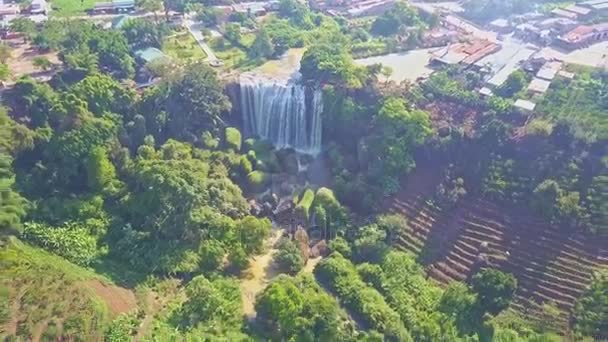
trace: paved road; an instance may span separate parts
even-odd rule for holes
[[[211,63],[216,63],[221,62],[216,56],[213,51],[205,41],[204,36],[202,32],[202,24],[195,22],[189,18],[185,18],[184,23],[185,25],[206,54],[207,56],[206,60]]]

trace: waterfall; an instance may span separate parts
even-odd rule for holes
[[[278,148],[293,148],[299,152],[308,154],[317,155],[321,149],[322,114],[323,109],[322,92],[317,89],[308,88],[291,80],[280,81],[243,74],[240,78],[240,104],[243,120],[245,136],[257,136],[270,141]]]

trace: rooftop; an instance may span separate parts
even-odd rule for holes
[[[537,73],[536,76],[537,77],[541,79],[548,80],[548,81],[553,80],[558,72],[562,67],[562,63],[558,61],[552,61],[550,62],[546,62]]]
[[[583,39],[588,35],[595,32],[601,32],[608,31],[608,23],[602,23],[604,24],[599,24],[591,26],[585,25],[581,25],[577,27],[560,37],[561,39],[570,43],[576,43]]]
[[[519,99],[515,101],[514,106],[521,109],[528,111],[533,111],[536,105],[535,103],[528,100]]]
[[[561,9],[557,8],[553,10],[552,9],[551,13],[558,16],[563,17],[570,19],[574,19],[573,20],[578,18],[578,14],[573,12],[568,11]]]
[[[497,19],[491,22],[490,21],[490,25],[495,27],[504,28],[509,27],[509,21],[506,19]]]
[[[563,71],[559,71],[558,74],[561,77],[568,79],[573,79],[575,76],[575,74],[571,72]]]
[[[144,62],[148,63],[157,59],[167,57],[162,51],[156,48],[152,47],[147,48],[135,51],[135,55],[144,60]]]
[[[585,1],[578,4],[581,5],[585,5],[589,6],[594,5],[605,3],[608,3],[608,0],[587,0],[589,1]]]
[[[529,91],[543,94],[547,91],[551,83],[550,81],[543,80],[539,78],[534,78],[530,83],[527,89]]]
[[[492,53],[500,49],[500,46],[487,40],[478,40],[480,39],[469,42],[464,42],[452,44],[446,47],[434,52],[434,57],[435,59],[447,64],[459,64],[457,63],[473,64],[487,55]]]
[[[591,9],[575,5],[571,5],[566,7],[563,9],[583,16],[589,14],[591,11]]]

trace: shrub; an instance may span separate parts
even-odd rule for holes
[[[300,249],[297,244],[293,241],[288,239],[282,239],[279,243],[277,252],[274,257],[274,260],[280,270],[287,273],[292,274],[296,274],[303,268],[305,264],[305,260]]]
[[[385,334],[387,340],[404,341],[412,341],[411,337],[401,322],[399,314],[389,307],[384,298],[378,291],[373,288],[366,285],[357,273],[355,266],[348,260],[339,254],[332,254],[331,256],[321,261],[315,269],[315,275],[328,286],[330,290],[334,292],[344,305],[354,312],[369,325],[371,329],[376,329]]]
[[[53,227],[40,223],[27,223],[24,228],[22,235],[23,239],[39,246],[47,250],[63,257],[74,263],[81,265],[89,265],[98,257],[103,253],[97,248],[97,241],[95,237],[89,233],[88,229],[73,222],[69,222],[60,227]]]
[[[315,195],[312,189],[308,188],[303,193],[301,197],[296,206],[296,214],[300,217],[304,218],[308,221],[310,217],[310,209],[312,205],[315,198]]]
[[[487,312],[495,315],[507,307],[512,299],[517,287],[517,279],[511,274],[494,269],[483,269],[473,277],[472,284],[472,289],[477,293],[478,299],[478,306],[483,312]]]
[[[347,258],[350,258],[352,254],[352,250],[350,246],[347,241],[343,238],[341,237],[337,237],[329,242],[328,246],[329,250],[331,253],[336,252],[340,253],[342,255]]]
[[[595,274],[591,285],[584,295],[580,298],[576,304],[574,312],[575,322],[575,330],[589,336],[600,336],[600,334],[608,332],[608,269]]]
[[[248,187],[251,191],[257,193],[262,192],[271,184],[271,179],[270,175],[264,172],[260,171],[252,171],[247,175]]]
[[[225,143],[227,148],[230,149],[234,150],[236,152],[240,151],[242,139],[241,134],[239,130],[233,127],[227,127],[225,130]]]
[[[207,149],[214,150],[218,148],[219,144],[219,139],[215,138],[210,132],[206,131],[202,133],[201,138],[201,142],[203,147]]]

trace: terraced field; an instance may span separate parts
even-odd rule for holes
[[[520,209],[505,208],[481,198],[470,197],[448,213],[436,207],[427,199],[431,199],[440,176],[427,169],[413,173],[404,184],[402,193],[388,200],[386,204],[390,211],[404,214],[409,220],[409,229],[393,239],[394,244],[400,248],[416,253],[425,265],[429,276],[443,284],[456,280],[464,281],[484,265],[491,265],[514,274],[518,281],[518,290],[510,309],[518,311],[533,320],[540,320],[543,303],[552,302],[561,310],[560,317],[554,323],[554,328],[563,331],[568,331],[571,312],[576,300],[590,283],[592,273],[600,266],[608,266],[608,239],[560,231],[533,214]]]

